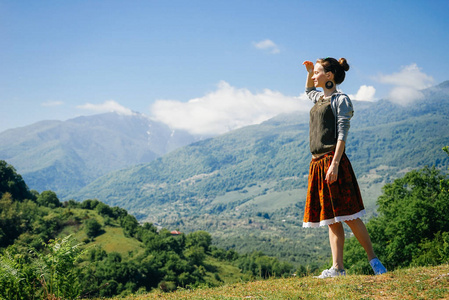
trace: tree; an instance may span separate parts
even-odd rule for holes
[[[81,208],[85,209],[89,209],[91,210],[95,209],[95,208],[100,202],[96,199],[86,199],[88,200],[84,200],[81,204]]]
[[[55,192],[49,190],[47,191],[43,191],[37,198],[37,200],[36,200],[39,205],[51,208],[55,208],[63,206],[62,205],[57,196]]]
[[[397,179],[392,183],[384,186],[383,193],[378,199],[378,216],[370,220],[367,224],[367,228],[370,234],[374,249],[389,269],[408,266],[413,263],[420,264],[426,262],[443,262],[446,256],[449,227],[449,181],[448,177],[435,168],[426,167],[422,169],[409,172],[402,178]],[[367,263],[360,263],[361,259],[366,262],[365,255],[352,237],[345,247],[345,259],[352,270],[367,272]],[[437,246],[439,247],[433,250],[433,255],[429,250]]]
[[[203,247],[199,246],[190,246],[184,253],[185,257],[188,259],[189,263],[191,263],[193,265],[199,266],[203,264],[203,262],[206,257],[205,251]]]
[[[194,246],[203,247],[205,251],[205,252],[209,252],[212,239],[211,235],[208,232],[204,231],[194,231],[196,232],[189,233],[186,237],[186,247],[188,248]]]
[[[34,195],[30,192],[21,175],[17,174],[15,168],[7,163],[6,161],[0,159],[0,196],[7,192],[11,194],[14,200],[22,201],[26,199],[34,200],[35,199]]]
[[[406,266],[412,261],[413,257],[419,253],[420,245],[425,239],[432,240],[439,231],[445,232],[449,230],[449,202],[448,193],[443,192],[449,187],[449,180],[436,169],[427,167],[421,170],[409,172],[403,177],[384,187],[384,193],[378,200],[379,217],[373,220],[372,225],[374,239],[380,242],[384,246],[386,257],[386,263],[392,266]]]
[[[88,219],[85,223],[85,231],[87,235],[89,238],[93,238],[97,236],[101,233],[101,224],[95,219]]]
[[[138,228],[139,224],[137,220],[134,216],[130,215],[127,215],[122,218],[121,218],[120,222],[121,226],[124,230],[125,235],[132,237],[133,237],[136,232],[137,228]]]
[[[19,236],[21,232],[20,223],[21,223],[20,214],[18,207],[18,203],[13,201],[11,194],[7,192],[2,195],[0,202],[0,247],[5,247],[8,245],[13,243],[15,239]]]
[[[102,202],[100,202],[96,205],[95,209],[99,214],[103,216],[107,216],[111,217],[113,216],[113,212],[111,207],[107,205]]]

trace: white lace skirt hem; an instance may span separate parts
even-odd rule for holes
[[[335,223],[347,221],[356,219],[361,217],[366,214],[366,210],[362,210],[352,215],[340,216],[338,216],[331,219],[321,220],[323,221],[317,222],[303,222],[303,227],[306,228],[315,228],[323,226],[330,225]]]

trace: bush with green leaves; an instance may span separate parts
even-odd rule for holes
[[[31,267],[29,257],[13,250],[11,251],[7,251],[2,255],[0,255],[0,299],[32,299],[32,295],[36,292],[34,288],[38,282],[38,278],[37,278],[33,268]]]
[[[0,197],[5,193],[10,193],[15,200],[22,201],[26,199],[33,200],[35,199],[34,194],[29,190],[23,179],[21,175],[17,173],[14,167],[10,165],[4,160],[0,160]]]
[[[101,233],[102,226],[101,225],[96,219],[92,218],[85,221],[85,231],[87,235],[89,238],[93,238],[97,236]]]
[[[404,177],[397,179],[392,183],[384,186],[383,193],[378,199],[378,216],[373,218],[366,224],[376,253],[389,269],[414,265],[435,265],[449,262],[449,176],[434,167],[424,167],[424,168],[406,173]],[[345,244],[345,260],[347,265],[354,273],[368,273],[372,272],[366,259],[366,255],[354,237]]]
[[[48,244],[44,244],[45,252],[40,252],[33,249],[27,252],[21,251],[11,246],[4,254],[0,256],[0,296],[6,299],[76,299],[82,294],[82,288],[79,279],[79,269],[76,268],[78,260],[83,253],[80,248],[80,244],[74,244],[73,237],[69,236],[62,239],[51,240]]]
[[[62,206],[62,205],[57,197],[56,193],[52,191],[48,190],[49,191],[44,191],[39,195],[38,196],[36,200],[39,205],[51,208],[56,208]]]

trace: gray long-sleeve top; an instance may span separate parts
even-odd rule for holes
[[[351,100],[347,95],[337,91],[332,94],[331,99],[331,106],[334,116],[336,117],[337,139],[346,142],[350,126],[350,120],[352,117],[354,112]],[[314,104],[322,97],[324,97],[324,93],[320,91],[317,91],[315,87],[306,88],[306,93],[309,98]]]

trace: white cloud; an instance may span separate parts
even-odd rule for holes
[[[376,90],[373,86],[362,85],[357,92],[356,95],[349,95],[350,98],[354,100],[365,101],[374,101],[375,99],[374,97]]]
[[[95,104],[87,103],[83,105],[77,106],[78,109],[89,110],[98,113],[115,112],[119,114],[126,115],[132,115],[134,114],[131,109],[127,108],[112,100],[108,100],[101,104]]]
[[[399,72],[388,75],[379,75],[377,79],[382,83],[393,85],[393,87],[389,94],[389,97],[391,101],[404,105],[409,103],[415,100],[421,99],[423,95],[420,90],[427,88],[433,85],[434,81],[433,77],[430,76],[422,72],[420,68],[414,63],[408,66],[403,67]]]
[[[294,97],[286,96],[278,92],[267,89],[260,93],[255,94],[244,88],[238,89],[223,81],[218,84],[217,90],[206,95],[200,98],[192,99],[187,102],[183,102],[172,100],[158,100],[150,108],[152,117],[156,120],[164,123],[174,129],[182,129],[194,134],[212,135],[221,134],[234,129],[253,124],[258,124],[281,113],[296,111],[307,111],[311,108],[311,103],[304,94],[298,97]]]
[[[266,50],[273,54],[277,54],[280,53],[280,50],[278,46],[272,41],[268,39],[258,42],[254,42],[253,44],[257,49]]]
[[[46,107],[51,107],[60,106],[64,104],[64,102],[60,101],[47,101],[42,103],[41,102],[41,106]]]

